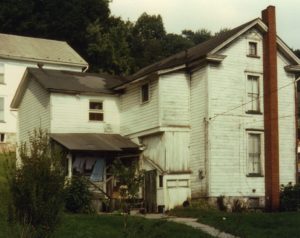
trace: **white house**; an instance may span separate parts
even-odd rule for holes
[[[85,70],[88,66],[87,62],[78,55],[66,42],[19,36],[4,34],[0,34],[0,116],[0,147],[8,145],[14,145],[16,142],[16,121],[17,113],[10,109],[10,104],[21,79],[25,71],[26,67],[39,67],[57,69],[63,69],[73,71],[80,71]]]
[[[63,147],[67,154],[67,158],[68,176],[71,177],[73,172],[81,173],[90,178],[93,183],[105,193],[108,197],[112,197],[116,185],[110,172],[110,165],[115,158],[124,159],[129,162],[133,160],[137,161],[139,158],[139,146],[128,139],[120,135],[120,115],[119,94],[111,88],[122,83],[125,79],[113,76],[58,70],[35,68],[27,68],[11,105],[12,109],[18,109],[18,142],[28,142],[29,137],[32,132],[41,128],[49,133],[52,140],[57,144]]]
[[[24,77],[24,83],[20,85],[12,103],[12,108],[19,108],[20,140],[27,140],[26,133],[38,124],[56,135],[52,138],[59,142],[59,133],[118,133],[141,145],[142,153],[140,157],[142,166],[146,170],[144,194],[146,205],[149,211],[154,211],[160,208],[170,209],[181,204],[188,199],[207,198],[214,200],[221,195],[231,199],[247,199],[252,206],[265,206],[275,211],[279,204],[279,184],[296,183],[296,116],[295,105],[296,93],[295,86],[300,70],[300,61],[283,41],[276,35],[275,8],[270,5],[263,13],[262,19],[258,18],[217,36],[199,45],[144,68],[126,80],[106,79],[105,83],[112,82],[113,85],[94,83],[94,90],[110,90],[109,94],[98,95],[94,100],[104,102],[102,110],[110,110],[112,116],[107,116],[103,122],[95,124],[89,120],[88,114],[94,110],[91,95],[75,93],[72,84],[65,84],[61,94],[61,85],[57,88],[50,82],[57,82],[55,71],[29,69]],[[32,97],[35,101],[34,109],[40,107],[46,113],[30,114]],[[69,76],[57,71],[61,82]],[[45,75],[52,75],[49,81]],[[66,139],[60,143],[67,144]],[[43,99],[38,97],[44,93]]]

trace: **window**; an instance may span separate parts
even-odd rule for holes
[[[103,102],[91,101],[89,103],[89,120],[92,121],[103,121],[104,117],[103,108]]]
[[[2,97],[0,97],[0,122],[4,122],[4,98]]]
[[[163,186],[163,175],[159,175],[159,187],[162,188]]]
[[[257,43],[255,42],[249,42],[249,56],[257,56]]]
[[[4,64],[0,64],[0,84],[4,84]]]
[[[0,133],[0,143],[5,143],[5,133]]]
[[[259,176],[262,174],[261,163],[261,134],[251,133],[249,133],[248,136],[248,175],[251,176]]]
[[[247,107],[247,112],[260,112],[260,108],[259,91],[259,78],[258,76],[248,75],[247,80],[247,104],[246,104],[248,108]]]
[[[149,100],[149,83],[142,85],[141,88],[141,101],[142,103],[150,101]]]

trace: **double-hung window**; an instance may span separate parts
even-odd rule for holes
[[[259,86],[259,78],[258,76],[248,75],[247,78],[247,112],[260,112],[260,102],[259,97],[260,99]]]
[[[255,42],[249,42],[249,56],[257,56],[257,43]]]
[[[103,103],[102,101],[90,101],[89,104],[89,121],[102,121],[104,120]]]
[[[261,134],[257,133],[249,133],[248,136],[248,175],[251,176],[258,176],[262,175],[262,164],[261,141]]]

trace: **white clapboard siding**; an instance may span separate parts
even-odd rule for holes
[[[124,135],[128,135],[146,130],[155,128],[159,126],[159,119],[158,96],[158,79],[153,79],[149,81],[150,87],[150,98],[148,102],[142,103],[141,100],[141,94],[140,90],[142,84],[137,83],[133,85],[129,85],[126,89],[126,93],[121,96],[121,133]]]
[[[30,80],[27,89],[21,102],[20,107],[18,113],[19,114],[18,121],[19,134],[18,143],[27,142],[29,138],[29,134],[30,134],[36,129],[41,129],[49,131],[50,129],[50,98],[49,93],[45,90],[34,80]]]
[[[189,76],[184,73],[175,73],[171,74],[163,75],[159,77],[159,96],[160,118],[160,126],[189,126],[190,107],[189,105],[190,99],[189,101],[190,93]]]
[[[207,102],[207,70],[205,67],[192,73],[191,78],[191,86],[190,95],[191,99],[190,112],[190,122],[191,126],[190,139],[190,163],[189,165],[192,171],[191,178],[191,185],[192,193],[193,197],[205,196],[207,188],[206,154],[205,152],[206,144],[205,140],[206,136],[205,131],[205,119],[207,112],[208,107]]]
[[[120,133],[120,123],[119,100],[118,96],[105,95],[99,96],[77,95],[73,95],[57,93],[51,93],[51,103],[52,107],[51,112],[51,132],[54,133]],[[89,100],[95,101],[99,101],[103,102],[104,121],[89,121]]]
[[[246,113],[249,100],[247,93],[247,75],[254,75],[259,77],[260,89],[260,96],[263,92],[262,87],[263,83],[262,44],[262,37],[257,31],[252,31],[242,36],[227,48],[223,50],[219,53],[227,56],[220,65],[210,65],[208,70],[209,88],[209,112],[211,119],[209,122],[209,177],[209,196],[218,196],[222,195],[229,196],[264,196],[264,177],[247,177],[247,147],[248,129],[256,130],[263,129],[263,115],[255,115]],[[249,40],[257,42],[257,49],[259,58],[247,57]],[[260,105],[263,109],[263,103],[261,99]],[[263,152],[261,156],[263,162]]]
[[[284,67],[290,64],[282,55],[278,53],[277,59],[278,63],[278,88],[283,88],[278,91],[279,111],[279,145],[280,167],[280,184],[286,185],[290,182],[295,183],[296,175],[296,143],[296,139],[295,104],[295,85],[294,83],[295,79],[294,75],[287,73],[284,69]]]

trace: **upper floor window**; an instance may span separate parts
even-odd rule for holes
[[[4,98],[2,97],[0,97],[0,122],[4,122]]]
[[[103,102],[97,101],[90,101],[89,104],[89,120],[92,121],[103,121],[104,119],[103,106]]]
[[[1,64],[0,62],[0,84],[4,84],[4,64]]]
[[[257,56],[257,43],[255,42],[249,42],[249,56]]]
[[[141,86],[141,101],[142,103],[150,101],[149,100],[149,95],[150,97],[149,88],[149,83],[147,83]]]
[[[260,112],[260,102],[259,97],[260,99],[259,86],[259,78],[258,76],[248,75],[247,80],[247,112],[251,113],[252,112]]]
[[[249,176],[260,176],[262,175],[262,171],[261,146],[261,134],[255,133],[249,133],[248,136],[248,167],[247,171]]]

